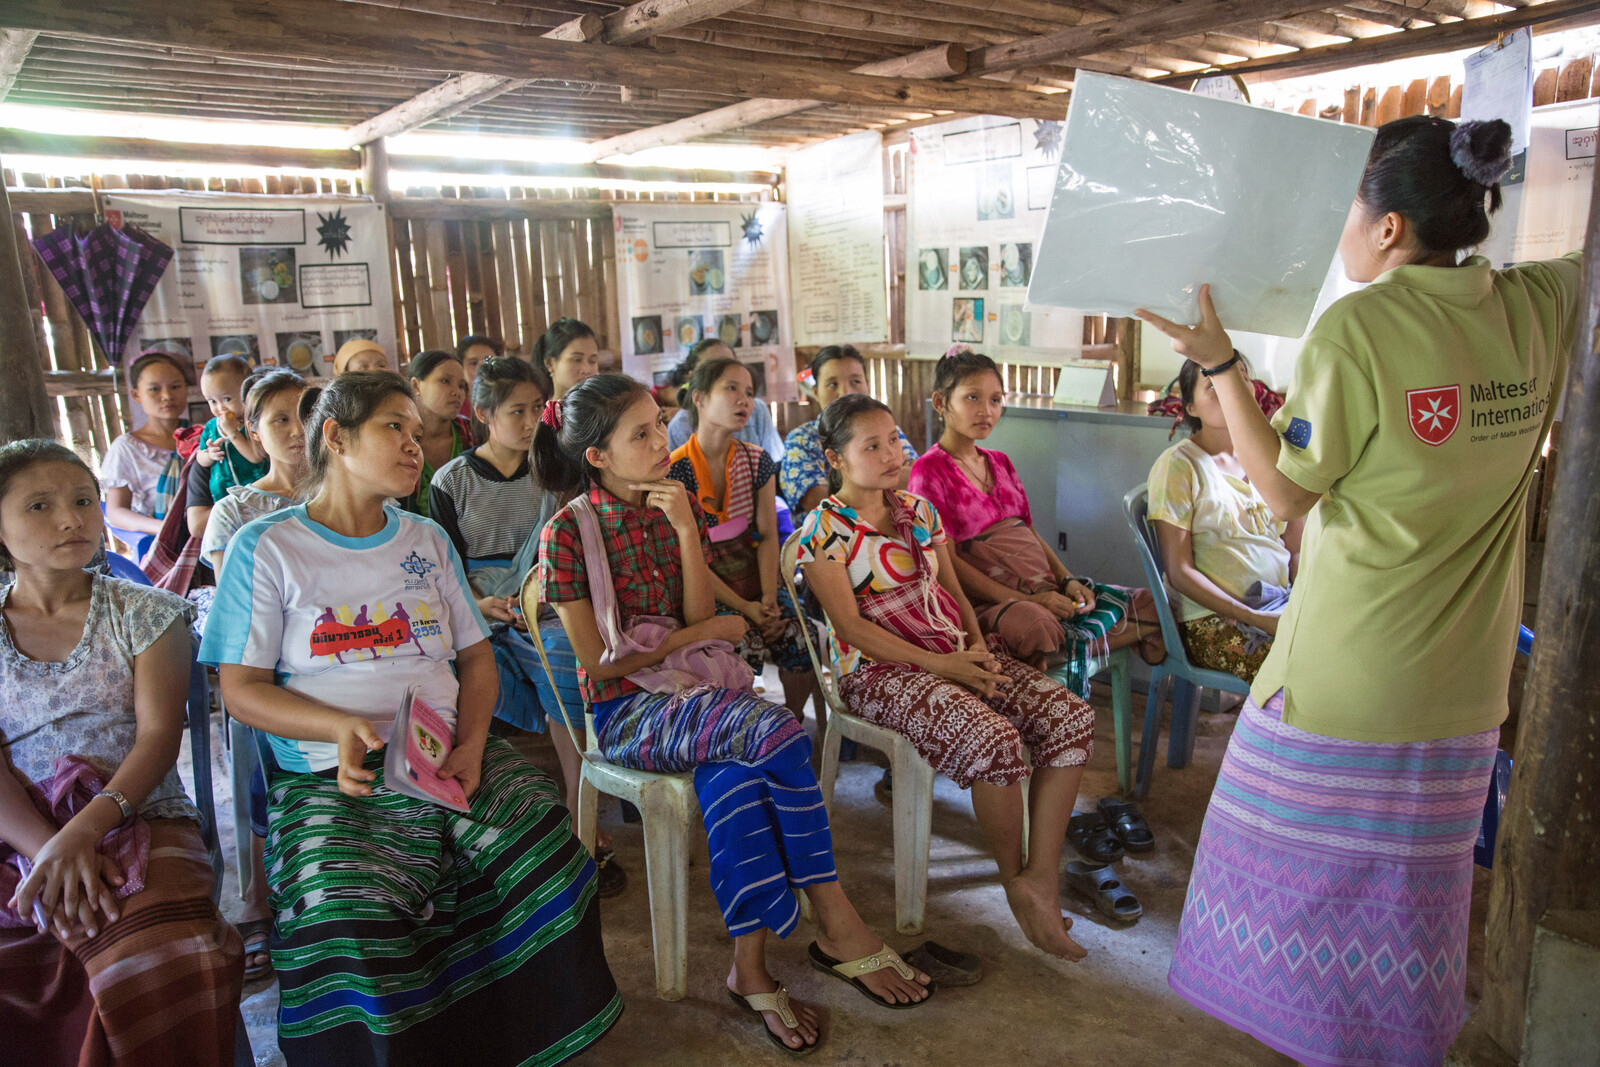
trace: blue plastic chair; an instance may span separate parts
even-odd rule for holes
[[[1499,824],[1508,792],[1513,762],[1509,753],[1500,748],[1496,754],[1483,816],[1474,850],[1474,860],[1477,865],[1490,870],[1493,865],[1493,857]],[[1516,652],[1523,657],[1531,657],[1534,634],[1527,626],[1520,626]]]
[[[1124,499],[1125,518],[1132,532],[1147,584],[1153,594],[1167,655],[1163,663],[1151,667],[1151,677],[1137,766],[1135,797],[1146,797],[1153,774],[1165,691],[1170,684],[1173,710],[1168,755],[1168,767],[1178,768],[1187,765],[1191,757],[1201,688],[1212,688],[1246,696],[1250,685],[1233,674],[1193,666],[1189,661],[1167,597],[1158,544],[1148,521],[1147,484],[1142,484],[1127,493]]]
[[[214,875],[213,904],[219,902],[224,872],[224,861],[218,837],[214,802],[209,725],[210,721],[210,692],[205,666],[193,658],[185,713],[191,751],[191,771],[194,785],[195,803],[201,814],[201,834]],[[146,586],[153,585],[136,564],[121,555],[107,551],[106,560],[113,576]],[[253,1067],[255,1060],[241,1012],[236,1022],[235,1067]]]
[[[149,579],[138,565],[133,561],[116,553],[107,550],[105,555],[109,570],[112,576],[146,586],[152,585]]]

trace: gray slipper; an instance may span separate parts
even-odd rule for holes
[[[1089,899],[1102,914],[1119,922],[1131,922],[1142,916],[1142,906],[1138,900],[1121,882],[1109,864],[1098,864],[1075,860],[1066,865],[1066,880],[1079,894]]]

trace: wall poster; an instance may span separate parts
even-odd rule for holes
[[[1597,128],[1600,124],[1600,104],[1592,99],[1555,104],[1533,109],[1525,180],[1520,184],[1503,187],[1503,208],[1491,217],[1491,237],[1477,250],[1495,266],[1502,268],[1516,262],[1557,257],[1583,246],[1596,161]]]
[[[332,377],[332,357],[343,342],[357,336],[375,339],[394,359],[397,348],[388,236],[382,206],[359,196],[236,197],[227,194],[142,192],[105,194],[106,215],[113,225],[137,224],[174,249],[174,257],[140,319],[130,351],[165,350],[189,359],[199,368],[215,355],[238,354],[257,367],[286,367],[307,378]]]
[[[878,132],[870,131],[832,139],[790,154],[785,161],[789,235],[789,257],[797,346],[885,342],[888,338],[887,284],[884,241],[882,140]]]
[[[734,202],[723,204],[615,204],[613,209],[622,340],[622,371],[652,385],[664,384],[692,346],[705,337],[720,337],[752,371],[758,395],[773,403],[799,399],[795,378],[793,326],[789,306],[789,268],[785,204],[773,202]]]
[[[1076,311],[1025,307],[1025,299],[1055,179],[1062,143],[1063,122],[979,116],[924,127],[911,132],[910,153],[912,163],[906,255],[907,355],[938,357],[954,342],[964,342],[1000,361],[1056,363],[1081,357],[1084,316]]]

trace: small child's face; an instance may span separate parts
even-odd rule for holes
[[[245,409],[240,390],[246,377],[230,370],[215,373],[203,374],[201,382],[201,391],[213,416],[220,419],[225,412],[232,415],[235,420],[242,421]]]

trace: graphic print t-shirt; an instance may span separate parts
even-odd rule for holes
[[[337,708],[370,718],[385,737],[407,686],[417,684],[420,697],[454,725],[459,687],[450,665],[457,651],[487,638],[490,633],[469,593],[460,559],[442,529],[429,520],[386,506],[386,524],[379,533],[363,538],[343,537],[309,518],[303,504],[257,519],[242,528],[228,546],[199,656],[204,662],[273,669],[280,685]],[[318,771],[337,766],[335,745],[271,737],[275,758],[286,771]]]

